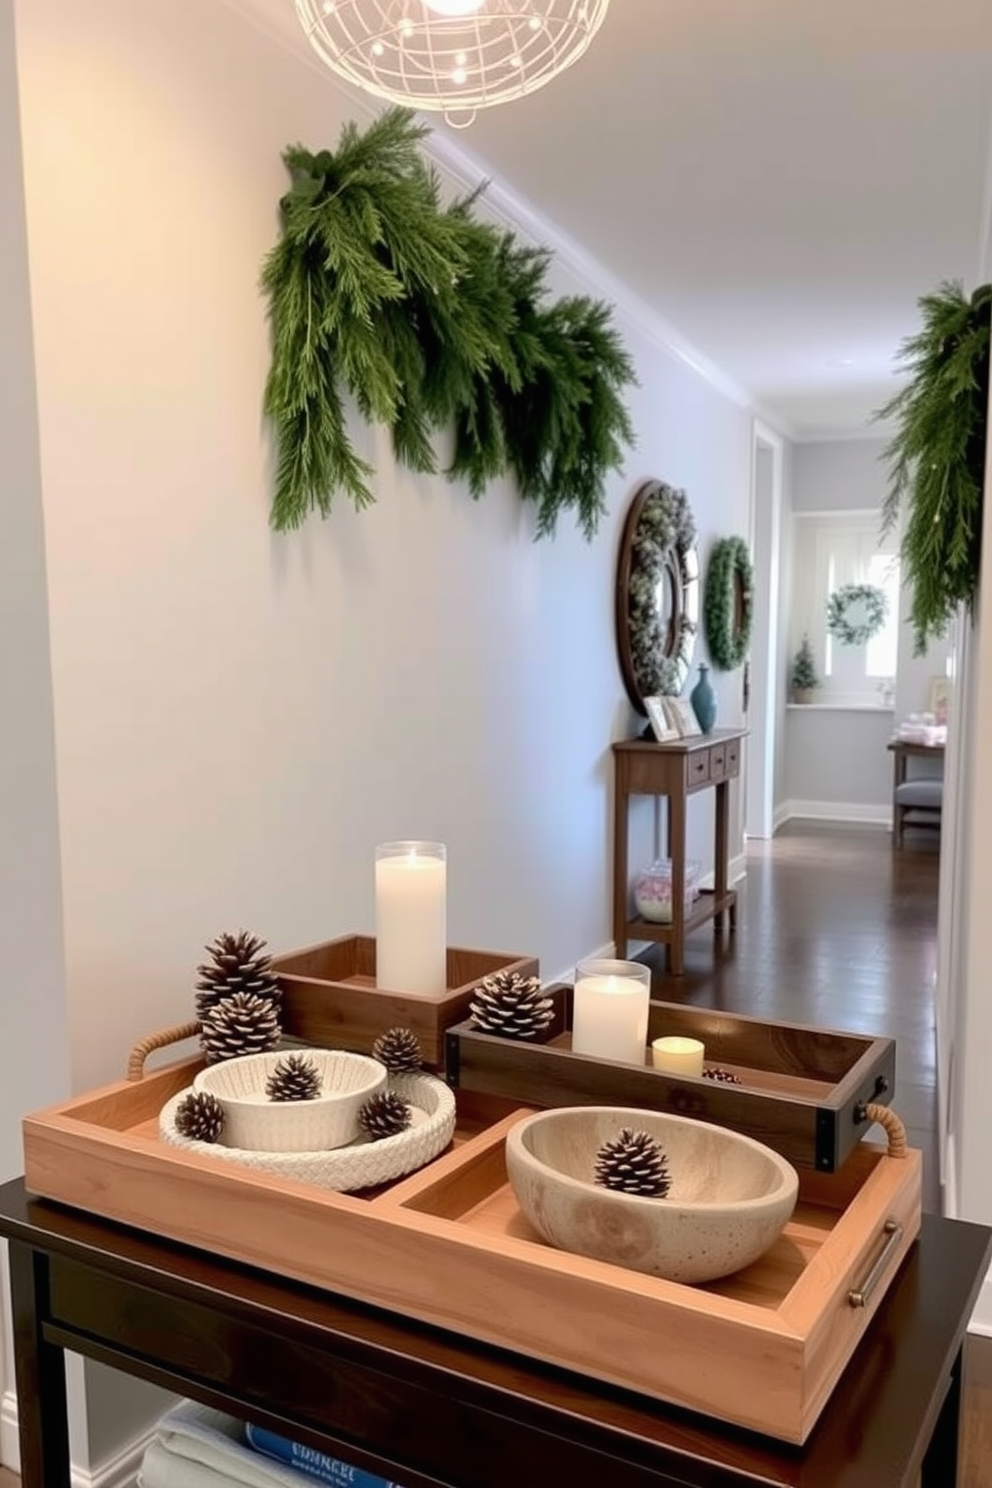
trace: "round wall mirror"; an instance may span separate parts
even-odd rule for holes
[[[641,485],[632,498],[621,538],[616,585],[616,633],[622,678],[632,705],[642,714],[646,713],[643,699],[652,695],[679,695],[689,675],[699,621],[699,568],[695,545],[695,526],[686,494],[654,479]]]

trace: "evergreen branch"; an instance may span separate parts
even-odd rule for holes
[[[923,654],[930,638],[942,637],[958,606],[973,606],[980,566],[992,307],[992,286],[984,285],[967,298],[959,282],[946,282],[919,301],[923,327],[903,344],[901,359],[911,379],[875,417],[896,422],[897,429],[884,454],[889,466],[889,485],[883,508],[883,533],[895,528],[906,508],[901,551],[911,592],[910,614],[916,655]]]

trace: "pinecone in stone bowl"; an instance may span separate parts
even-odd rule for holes
[[[658,1145],[648,1133],[623,1127],[617,1138],[604,1143],[597,1154],[595,1162],[595,1182],[613,1191],[646,1197],[664,1198],[668,1194],[671,1182],[665,1155]]]
[[[374,1041],[372,1048],[372,1057],[384,1064],[389,1071],[395,1073],[405,1073],[419,1071],[423,1063],[421,1046],[416,1035],[410,1028],[394,1027],[387,1030]]]
[[[535,1038],[548,1028],[553,1018],[553,1001],[542,993],[539,977],[524,978],[515,972],[497,972],[485,978],[476,989],[470,1007],[475,1028],[486,1033],[520,1040]]]
[[[213,1143],[218,1140],[224,1125],[224,1109],[219,1099],[210,1092],[190,1092],[176,1107],[174,1119],[176,1129],[180,1135],[189,1139]]]
[[[387,1090],[372,1096],[362,1107],[358,1116],[359,1127],[373,1140],[379,1140],[398,1134],[411,1126],[412,1114],[410,1106],[397,1095]]]
[[[266,1093],[272,1102],[306,1101],[319,1098],[322,1088],[321,1075],[312,1057],[298,1053],[291,1053],[279,1060],[266,1082]]]
[[[236,934],[228,932],[220,934],[206,950],[210,959],[197,968],[199,978],[195,1000],[197,1015],[202,1021],[218,1003],[237,993],[248,993],[272,1001],[278,1011],[281,994],[271,970],[271,956],[265,952],[266,941],[242,929]]]
[[[270,999],[250,993],[236,993],[217,1004],[201,1021],[200,1043],[209,1064],[243,1055],[267,1052],[279,1042],[281,1031],[275,1005]]]

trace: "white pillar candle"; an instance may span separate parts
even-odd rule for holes
[[[612,960],[593,960],[577,966],[573,1006],[572,1049],[577,1053],[641,1065],[645,1064],[650,990],[650,969],[642,964]]]
[[[703,1072],[704,1046],[702,1042],[691,1038],[674,1036],[656,1038],[652,1043],[652,1059],[654,1067],[669,1073],[701,1077]]]
[[[375,877],[376,931],[376,986],[406,993],[437,994],[446,990],[446,849],[441,843],[401,842],[380,845],[376,850]]]

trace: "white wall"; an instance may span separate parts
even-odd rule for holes
[[[0,931],[4,962],[4,986],[0,1008],[0,1182],[22,1171],[20,1119],[25,1109],[54,1101],[65,1093],[68,1077],[54,749],[39,461],[12,8],[0,5],[0,421],[0,692],[3,698],[3,725],[0,735]],[[3,1317],[3,1342],[0,1354],[0,1461],[10,1456],[8,1412],[2,1410],[5,1386],[13,1386],[5,1255],[0,1251],[0,1311]]]
[[[395,470],[382,437],[355,429],[378,468],[376,508],[357,517],[342,501],[331,520],[281,538],[268,531],[269,451],[259,425],[268,336],[257,284],[260,262],[275,238],[286,143],[332,146],[348,111],[333,81],[280,50],[214,0],[83,0],[59,10],[18,0],[17,15],[51,620],[73,1085],[86,1088],[118,1076],[130,1044],[152,1028],[190,1015],[195,965],[205,940],[223,928],[249,925],[281,949],[372,926],[372,847],[386,837],[435,837],[449,844],[449,939],[457,943],[536,953],[549,975],[610,938],[611,739],[634,732],[614,658],[613,579],[620,524],[634,484],[652,474],[689,489],[704,551],[715,535],[747,529],[751,418],[653,341],[632,315],[622,318],[642,383],[632,397],[639,447],[610,489],[611,514],[591,546],[566,521],[555,543],[533,543],[531,522],[508,487],[475,505],[464,490]],[[89,1407],[94,1461],[122,1429],[118,1394],[95,1387]],[[691,823],[690,852],[709,861],[709,804],[701,800]],[[655,816],[645,800],[634,814],[634,854],[648,856]],[[736,721],[734,678],[719,690],[723,722]]]

